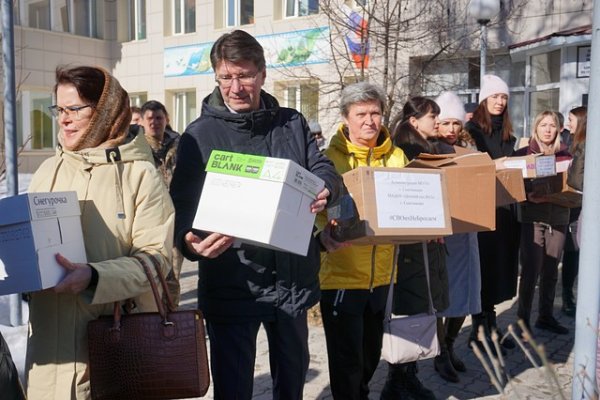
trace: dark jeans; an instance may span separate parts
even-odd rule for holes
[[[519,288],[518,308],[517,316],[529,323],[536,283],[540,278],[539,291],[539,318],[553,317],[553,309],[558,272],[558,262],[564,246],[567,225],[552,226],[539,223],[522,223],[521,228],[521,277]]]
[[[217,323],[213,321],[208,321],[208,329],[210,341],[211,367],[215,400],[248,400],[252,398],[256,349],[256,341],[261,322],[257,321],[242,323]],[[293,318],[280,314],[275,322],[263,322],[267,335],[269,347],[269,357],[273,387],[273,400],[302,400],[304,384],[309,363],[308,338],[308,330],[305,312],[300,317]]]
[[[368,290],[344,290],[343,296],[336,296],[337,290],[323,290],[321,302],[321,312],[325,333],[328,356],[330,383],[333,399],[354,400],[368,400],[369,389],[368,385],[378,365],[381,353],[385,299],[388,289],[388,285],[376,288],[370,294]]]

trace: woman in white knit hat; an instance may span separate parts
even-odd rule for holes
[[[473,232],[456,234],[446,237],[445,241],[447,253],[446,262],[448,274],[449,296],[449,307],[442,312],[438,313],[438,317],[444,317],[442,332],[438,330],[441,352],[434,360],[434,368],[442,378],[451,382],[459,382],[458,372],[466,372],[467,368],[454,352],[453,345],[467,315],[481,313],[481,300],[480,296],[481,282],[480,265],[477,234]],[[475,149],[475,143],[468,133],[463,129],[465,116],[465,110],[462,102],[458,96],[452,92],[444,92],[434,100],[440,107],[438,130],[439,141],[438,148],[442,153],[454,153],[453,145]]]
[[[516,209],[514,205],[500,207],[496,208],[496,231],[479,232],[478,236],[481,270],[481,299],[482,313],[473,314],[471,340],[481,346],[477,338],[478,327],[482,326],[488,340],[492,330],[497,330],[495,305],[512,298],[517,294],[518,258],[520,228],[516,216]],[[478,150],[488,153],[492,159],[513,155],[516,139],[512,132],[512,125],[508,110],[509,88],[502,79],[494,75],[485,75],[482,80],[478,107],[474,112],[473,118],[464,126],[475,141]],[[507,337],[501,342],[503,348],[514,348],[515,343]]]

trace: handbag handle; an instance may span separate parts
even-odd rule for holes
[[[139,256],[133,256],[141,265],[149,281],[158,311],[159,315],[162,317],[163,325],[172,325],[173,323],[168,320],[168,312],[175,312],[175,307],[171,298],[165,278],[160,268],[160,263],[153,254],[146,253],[151,260],[155,268],[158,277],[166,297],[167,309],[165,309],[165,305],[162,300],[157,287],[156,283],[153,278],[152,274],[145,260]],[[120,304],[118,301],[114,303],[114,323],[111,330],[119,330],[120,328],[121,314],[122,316]]]
[[[397,262],[397,258],[399,253],[399,249],[397,245],[394,248],[394,258],[393,256],[394,263],[392,271],[386,304],[385,310],[385,314],[384,318],[389,319],[392,313],[394,282],[396,271],[398,267]],[[426,276],[427,286],[429,313],[431,315],[435,314],[436,311],[433,305],[433,301],[431,293],[430,281],[429,268],[429,260],[428,255],[427,244],[424,240],[422,243],[422,249],[424,260],[425,272]]]

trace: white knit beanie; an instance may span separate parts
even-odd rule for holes
[[[441,122],[448,119],[456,119],[464,123],[465,117],[465,112],[463,103],[461,100],[454,92],[446,91],[439,95],[435,100],[440,108],[440,113],[438,117]]]
[[[484,75],[481,84],[480,94],[479,99],[479,103],[481,103],[487,98],[495,94],[504,94],[509,95],[509,90],[508,86],[500,77],[493,75]]]

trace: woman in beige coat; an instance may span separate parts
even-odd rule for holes
[[[29,188],[31,192],[75,190],[80,202],[82,227],[88,264],[73,263],[58,253],[57,260],[67,271],[65,278],[54,288],[31,294],[27,366],[28,399],[90,399],[86,324],[101,315],[113,314],[113,302],[134,298],[136,312],[152,311],[156,308],[147,278],[140,264],[133,256],[148,258],[151,253],[159,260],[164,273],[169,269],[173,236],[174,211],[169,195],[154,165],[151,150],[144,136],[127,134],[131,117],[128,97],[115,78],[102,69],[90,67],[57,68],[55,89],[56,105],[50,108],[59,124],[59,144],[55,156],[45,161],[35,174]]]

